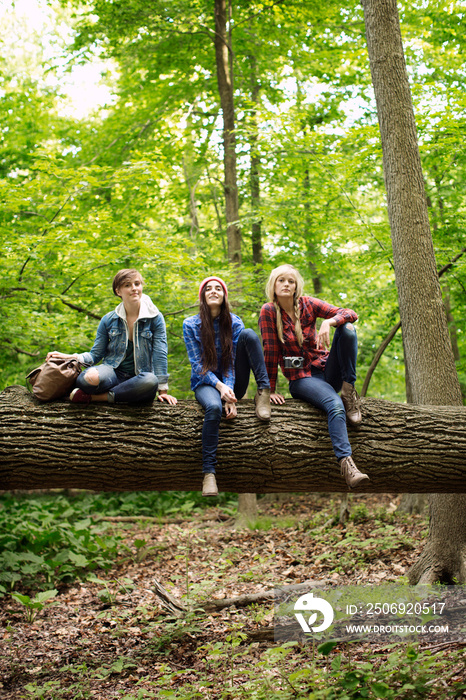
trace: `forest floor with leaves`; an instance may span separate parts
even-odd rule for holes
[[[427,515],[407,515],[396,512],[398,496],[354,494],[350,495],[350,518],[344,525],[338,522],[340,500],[338,494],[289,495],[284,502],[259,499],[259,517],[250,528],[236,529],[234,515],[213,504],[202,513],[162,519],[112,518],[105,523],[123,536],[120,554],[111,571],[93,573],[91,578],[60,587],[56,597],[44,603],[31,622],[26,619],[27,608],[6,594],[0,601],[0,697],[9,700],[23,698],[125,700],[152,698],[268,698],[466,698],[466,676],[462,645],[436,648],[434,640],[412,643],[388,640],[386,644],[350,643],[337,645],[328,655],[319,654],[314,645],[296,642],[280,644],[273,641],[274,601],[207,612],[199,608],[205,601],[245,595],[312,580],[335,586],[350,584],[369,585],[400,581],[422,549],[427,532]],[[155,591],[155,580],[193,609],[178,618],[165,609]]]

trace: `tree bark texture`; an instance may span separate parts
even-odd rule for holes
[[[445,584],[466,583],[466,495],[462,495],[437,493],[430,498],[430,527],[428,540],[422,554],[408,572],[408,579],[411,584],[432,584],[438,581]]]
[[[461,403],[461,394],[452,351],[436,266],[413,108],[404,55],[396,0],[363,0],[367,41],[383,151],[383,165],[393,249],[393,256],[405,353],[405,359],[413,389],[413,402],[426,405],[444,404],[453,405]]]
[[[240,493],[238,497],[238,510],[236,520],[236,527],[245,527],[250,522],[254,520],[258,517],[258,512],[257,497],[256,493]]]
[[[0,393],[0,486],[1,490],[52,488],[79,488],[106,491],[131,490],[201,490],[201,434],[204,412],[195,401],[180,401],[176,407],[160,404],[141,407],[96,405],[82,406],[63,401],[41,404],[23,387],[13,386]],[[262,423],[255,417],[253,400],[239,401],[238,418],[221,423],[217,479],[220,490],[241,493],[308,492],[340,492],[347,491],[331,447],[325,414],[303,402],[289,399],[283,406],[273,407],[271,423]],[[370,475],[371,481],[363,486],[365,492],[466,492],[466,408],[412,406],[367,398],[363,403],[363,424],[350,432],[354,458],[359,468]]]
[[[393,249],[393,256],[402,328],[406,370],[410,393],[409,400],[416,404],[458,406],[462,404],[461,390],[456,370],[436,266],[411,96],[403,49],[399,18],[396,0],[363,0],[367,42],[383,151],[383,165]],[[409,573],[411,583],[466,581],[466,498],[465,494],[445,497],[437,487],[431,499],[431,514],[429,538],[421,557]],[[438,472],[444,468],[441,459],[438,464]]]
[[[215,46],[217,78],[220,100],[223,116],[224,173],[224,182],[228,251],[229,262],[237,265],[241,265],[241,232],[238,224],[239,214],[237,179],[235,122],[233,81],[230,65],[230,48],[227,30],[227,15],[226,0],[215,0]]]

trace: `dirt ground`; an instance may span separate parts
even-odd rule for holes
[[[233,633],[242,645],[249,645],[250,663],[275,643],[266,637],[273,625],[273,603],[267,603],[188,616],[182,623],[171,616],[156,593],[154,581],[161,583],[172,595],[190,604],[270,590],[276,585],[297,584],[311,579],[336,584],[376,584],[400,580],[421,551],[427,530],[426,515],[396,516],[395,511],[400,497],[393,495],[354,495],[350,496],[351,519],[344,525],[338,524],[339,495],[318,494],[287,497],[283,503],[261,498],[258,529],[235,529],[235,521],[213,506],[200,515],[175,521],[114,521],[111,526],[124,532],[125,547],[111,572],[97,573],[99,581],[82,581],[60,589],[57,597],[40,611],[33,622],[26,622],[24,608],[8,595],[0,600],[0,696],[6,700],[25,698],[94,698],[98,699],[158,697],[158,688],[179,689],[204,677],[207,681],[205,696],[215,698],[215,678],[219,667],[210,662],[215,644],[224,646]],[[248,655],[244,652],[238,664],[247,664]],[[241,673],[235,674],[235,682],[241,683]],[[358,651],[363,655],[365,647],[361,644]],[[465,671],[458,668],[457,679]]]

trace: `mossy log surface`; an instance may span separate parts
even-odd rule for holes
[[[204,413],[195,400],[180,401],[175,408],[159,402],[149,406],[132,407],[98,404],[87,406],[74,405],[64,400],[45,404],[38,401],[23,387],[12,386],[0,393],[0,489],[80,488],[100,491],[143,490],[199,490],[201,485],[201,434]],[[398,493],[466,493],[466,407],[413,406],[366,398],[363,402],[363,424],[349,431],[355,462],[372,479],[363,486],[365,492]],[[252,399],[239,402],[237,419],[221,423],[217,478],[219,490],[241,493],[306,492],[340,492],[346,490],[329,439],[326,418],[321,412],[298,400],[289,400],[281,407],[273,407],[271,423],[263,423],[256,418]]]

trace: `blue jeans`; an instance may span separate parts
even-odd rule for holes
[[[261,342],[255,332],[251,329],[244,329],[239,336],[236,349],[235,368],[235,382],[234,391],[237,399],[241,399],[245,394],[248,386],[251,369],[254,375],[258,388],[269,388],[270,384],[265,364]],[[219,391],[211,385],[201,384],[195,390],[195,397],[205,410],[204,422],[202,432],[202,449],[203,473],[215,473],[217,462],[217,452],[219,437],[219,427],[222,414],[222,403]]]
[[[158,379],[156,375],[150,372],[141,372],[137,375],[131,375],[123,371],[105,364],[101,364],[83,371],[78,377],[76,383],[77,387],[88,394],[99,394],[108,393],[108,403],[136,403],[149,402],[154,400],[158,389]],[[99,382],[96,386],[86,381],[86,374],[89,369],[97,369],[99,376]]]
[[[357,342],[356,332],[352,324],[345,324],[336,328],[329,356],[324,371],[312,370],[312,376],[290,381],[289,386],[291,395],[295,398],[304,400],[327,414],[329,434],[337,460],[352,454],[347,432],[346,415],[342,400],[338,394],[344,381],[354,385],[356,378]]]

